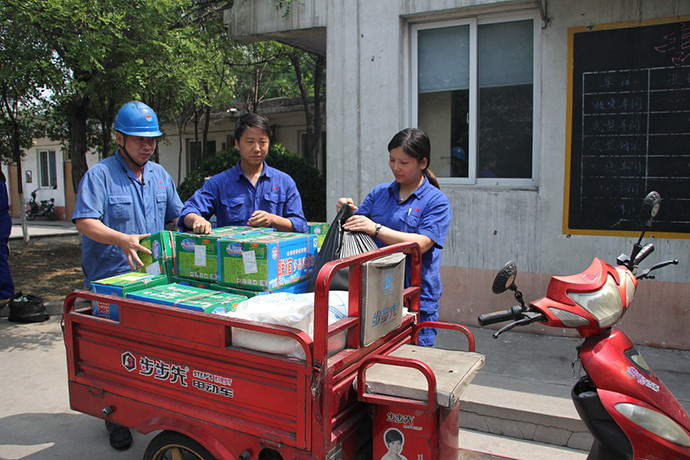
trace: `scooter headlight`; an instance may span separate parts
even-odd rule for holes
[[[672,419],[661,413],[641,406],[629,403],[619,403],[614,406],[618,412],[637,425],[673,443],[686,448],[690,447],[690,436]]]
[[[595,317],[599,323],[600,327],[604,328],[616,323],[621,317],[623,313],[623,305],[620,292],[614,278],[608,274],[607,280],[603,287],[598,291],[587,293],[579,293],[571,292],[567,295],[575,302]]]
[[[631,272],[626,272],[624,277],[625,281],[626,302],[625,305],[628,306],[632,303],[634,296],[636,288]]]

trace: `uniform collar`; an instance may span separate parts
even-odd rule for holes
[[[259,177],[263,177],[265,176],[270,178],[273,174],[273,170],[264,160],[262,171]],[[239,161],[233,169],[235,170],[236,174],[236,181],[239,181],[241,176],[247,178],[244,174]]]
[[[428,191],[431,185],[428,180],[428,179],[425,175],[422,183],[415,191],[411,193],[405,201],[409,200],[413,196],[418,199],[421,199]],[[397,181],[393,181],[388,188],[389,192],[395,197],[396,201],[400,202],[399,201],[400,193],[400,185]]]

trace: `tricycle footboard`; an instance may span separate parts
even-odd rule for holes
[[[133,334],[120,324],[74,313],[70,321],[68,346],[72,346],[74,360],[70,365],[70,398],[74,409],[124,425],[141,429],[162,410],[179,415],[169,419],[166,423],[186,424],[203,420],[213,425],[301,449],[310,449],[310,425],[311,402],[309,398],[312,370],[305,362],[223,347],[212,350],[201,344],[148,334]],[[120,406],[126,400],[146,402],[136,407],[145,413],[129,413]],[[88,387],[90,391],[73,394],[82,386]],[[165,428],[181,430],[173,425]],[[150,319],[156,320],[155,312]]]

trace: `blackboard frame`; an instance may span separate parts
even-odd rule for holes
[[[609,134],[603,131],[601,120],[607,119],[624,127],[644,125],[638,136],[643,152],[638,155],[639,162],[630,161],[628,165],[648,163],[650,139],[662,138],[675,143],[686,134],[690,146],[690,129],[665,133],[655,138],[656,133],[650,133],[649,106],[643,107],[635,114],[617,109],[615,114],[597,113],[594,108],[601,102],[597,97],[606,94],[606,98],[617,101],[617,108],[625,98],[627,105],[631,91],[616,90],[605,93],[591,82],[622,80],[634,71],[639,81],[648,80],[648,84],[639,90],[646,96],[652,81],[657,81],[659,72],[681,68],[690,75],[690,57],[683,61],[658,47],[646,54],[642,50],[650,48],[650,36],[656,39],[666,31],[673,31],[682,26],[685,36],[690,36],[690,15],[677,17],[570,28],[568,32],[568,77],[567,100],[566,149],[564,192],[563,234],[619,236],[634,236],[639,234],[636,214],[645,194],[663,184],[665,180],[650,176],[647,168],[637,176],[631,173],[619,174],[621,162],[610,161],[604,166],[597,155],[606,140],[610,146],[614,140],[619,151],[623,144],[620,132]],[[659,190],[666,202],[651,233],[658,237],[690,239],[690,205],[686,208],[682,197],[675,200],[672,193]],[[680,209],[683,218],[680,224],[674,219]],[[610,193],[612,188],[626,188],[626,192]],[[650,104],[643,96],[638,104]],[[654,94],[671,94],[658,89]],[[588,155],[584,152],[595,151],[596,146],[597,153]],[[625,141],[627,149],[634,144]],[[690,167],[686,175],[690,182]],[[625,49],[619,49],[621,43],[625,44]],[[687,89],[690,95],[690,78]]]

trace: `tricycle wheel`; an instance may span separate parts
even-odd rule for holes
[[[163,431],[154,438],[148,445],[143,460],[214,460],[214,457],[200,444],[194,440],[186,436],[176,432],[170,431]]]

